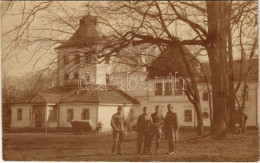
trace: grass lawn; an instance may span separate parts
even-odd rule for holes
[[[216,140],[210,137],[207,137],[194,140],[177,142],[175,146],[176,151],[174,155],[167,155],[167,144],[164,140],[161,144],[160,155],[146,155],[140,156],[136,155],[136,133],[127,134],[123,146],[124,156],[111,156],[112,137],[110,132],[98,133],[99,134],[85,135],[62,134],[26,133],[17,133],[3,134],[3,156],[4,160],[29,161],[33,160],[38,161],[116,161],[255,161],[259,160],[259,153],[258,130],[251,130],[244,134],[228,135],[224,140]],[[180,139],[186,139],[195,136],[195,132],[180,132]],[[155,143],[152,144],[152,149],[154,149]]]

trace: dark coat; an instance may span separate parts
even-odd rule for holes
[[[153,125],[151,116],[149,115],[148,115],[143,114],[139,116],[137,122],[137,132],[141,133],[145,133],[152,132],[152,129]]]
[[[167,113],[164,119],[165,134],[165,138],[168,140],[175,140],[175,132],[177,132],[179,127],[179,124],[177,114],[173,112],[167,112]]]

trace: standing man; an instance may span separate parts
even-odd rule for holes
[[[177,129],[179,125],[178,124],[177,114],[173,112],[173,108],[170,103],[169,105],[168,103],[167,107],[168,111],[164,120],[165,132],[165,137],[168,142],[169,149],[169,153],[170,155],[174,154],[174,147],[173,142],[175,139],[175,133],[174,133]]]
[[[141,155],[141,147],[143,142],[144,142],[143,153],[144,154],[149,154],[149,146],[151,137],[152,129],[152,120],[150,115],[148,115],[148,109],[149,108],[145,107],[143,109],[143,114],[142,114],[138,117],[137,126],[137,131],[138,133],[137,138],[137,142],[138,154]]]
[[[115,155],[116,148],[117,150],[117,154],[122,155],[123,155],[122,152],[121,144],[122,144],[124,137],[124,116],[122,114],[122,109],[124,109],[120,106],[118,106],[117,113],[112,116],[111,122],[111,126],[113,129],[113,142],[112,151],[112,155]]]
[[[98,123],[98,128],[99,132],[102,132],[102,129],[103,125],[101,121]]]
[[[159,106],[158,104],[155,108],[155,112],[151,115],[153,124],[153,131],[151,139],[151,143],[153,138],[155,135],[156,141],[156,151],[155,149],[156,154],[158,154],[159,144],[162,132],[163,117],[160,113],[159,110]]]

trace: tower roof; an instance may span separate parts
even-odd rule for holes
[[[56,48],[57,49],[65,48],[70,47],[82,48],[88,46],[95,44],[97,44],[97,43],[99,39],[99,32],[98,32],[96,27],[97,23],[97,18],[93,16],[89,15],[85,16],[79,20],[79,26],[75,33],[71,36],[71,38],[66,41]]]

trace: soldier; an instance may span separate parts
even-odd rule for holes
[[[162,130],[163,117],[159,112],[159,106],[158,104],[155,108],[155,112],[151,115],[153,123],[153,133],[151,138],[151,142],[154,136],[155,136],[156,140],[156,154],[158,153],[160,138],[161,138]]]
[[[170,155],[174,154],[174,147],[173,142],[175,139],[175,133],[174,133],[178,128],[179,124],[178,126],[178,121],[177,114],[173,112],[173,108],[172,108],[171,104],[169,104],[167,105],[168,111],[166,115],[164,120],[165,132],[165,137],[168,142],[169,149],[169,153]]]
[[[101,132],[102,132],[102,129],[103,125],[101,121],[98,123],[98,131]]]
[[[117,113],[112,116],[111,122],[111,126],[113,129],[113,142],[112,151],[112,155],[115,155],[116,148],[117,150],[117,154],[122,155],[123,155],[122,152],[121,145],[123,141],[124,137],[124,116],[122,114],[122,109],[124,109],[120,106],[118,106]]]
[[[152,120],[150,115],[148,115],[148,111],[147,107],[144,107],[143,110],[143,114],[142,114],[138,117],[137,126],[137,133],[138,131],[137,140],[138,154],[141,155],[141,147],[143,142],[144,142],[143,153],[144,154],[149,154],[149,145],[151,137],[152,127]]]

